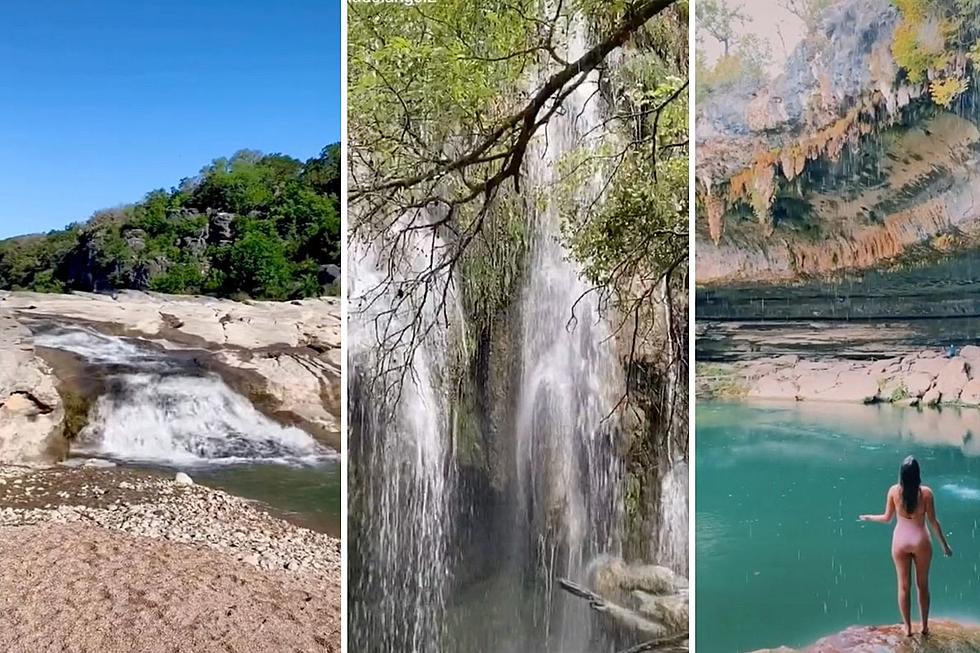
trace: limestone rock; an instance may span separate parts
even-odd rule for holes
[[[791,381],[775,376],[765,376],[754,383],[749,389],[748,394],[749,398],[764,399],[770,399],[793,400],[797,399],[798,387]]]
[[[278,353],[255,356],[242,355],[234,351],[221,352],[220,359],[229,366],[257,372],[265,381],[265,391],[279,399],[279,410],[299,416],[322,433],[339,433],[340,372],[329,362],[320,356]]]
[[[868,369],[854,368],[848,363],[843,362],[830,365],[826,370],[818,370],[801,376],[798,381],[800,399],[823,401],[856,402],[866,403],[877,399],[879,395],[878,379],[868,374]]]
[[[885,359],[887,360],[877,361],[872,364],[869,370],[869,373],[874,376],[887,376],[897,373],[901,368],[901,359]]]
[[[798,381],[799,389],[798,396],[802,399],[821,399],[837,384],[839,373],[835,370],[829,369],[827,370],[818,370],[800,377]]]
[[[863,403],[871,403],[879,398],[879,389],[877,380],[862,370],[854,370],[840,374],[835,385],[831,388],[821,393],[817,398],[824,401],[833,401]]]
[[[969,382],[968,369],[968,365],[965,359],[957,357],[948,361],[938,376],[936,382],[936,387],[941,394],[944,402],[953,402],[957,401],[963,388]]]
[[[980,347],[973,345],[966,345],[959,351],[959,356],[966,360],[970,365],[976,364],[980,365]]]
[[[50,368],[34,353],[30,332],[9,316],[0,316],[0,462],[29,463],[49,462],[61,456],[65,446],[63,431],[64,409]]]
[[[914,373],[929,374],[935,377],[941,373],[948,363],[948,359],[937,357],[930,357],[919,355],[911,360],[910,368],[910,372]]]
[[[188,474],[182,472],[178,472],[175,476],[175,484],[187,486],[195,484],[193,480]]]
[[[232,224],[235,218],[234,214],[223,212],[211,212],[209,215],[208,232],[210,242],[217,244],[223,244],[231,241],[233,237],[232,228]]]
[[[902,377],[902,384],[910,397],[915,397],[920,398],[931,388],[934,378],[931,374],[923,373],[911,373]]]
[[[969,405],[980,405],[980,378],[977,378],[970,381],[964,386],[960,395],[960,402]]]
[[[802,650],[812,653],[893,653],[917,651],[923,653],[941,653],[952,652],[969,653],[980,651],[980,626],[959,624],[951,621],[930,619],[930,634],[928,638],[915,637],[910,639],[905,634],[903,625],[871,626],[856,626],[822,639]],[[766,649],[755,653],[793,653],[794,649],[781,647],[776,649]]]

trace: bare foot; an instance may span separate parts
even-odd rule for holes
[[[929,631],[928,626],[924,626],[922,630],[922,634],[923,636],[927,636],[929,635]]]

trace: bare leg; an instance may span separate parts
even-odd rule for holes
[[[900,613],[906,628],[907,635],[911,637],[912,633],[910,615],[910,597],[909,592],[910,588],[911,558],[910,554],[893,552],[893,559],[896,568],[897,582],[897,594]]]
[[[927,545],[914,555],[915,572],[919,607],[922,626],[922,631],[923,635],[928,635],[928,620],[930,605],[929,578],[929,573],[932,554],[931,546]]]

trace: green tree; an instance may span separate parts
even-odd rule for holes
[[[273,299],[285,299],[289,295],[291,283],[291,265],[285,254],[283,243],[276,235],[271,234],[253,221],[245,226],[243,234],[231,247],[228,258],[227,281],[235,291],[242,292],[254,297],[261,297]]]
[[[319,194],[340,197],[341,193],[341,149],[339,143],[325,147],[321,152],[320,155],[309,160],[305,164],[301,175],[303,181]]]
[[[749,22],[749,18],[738,6],[734,5],[728,0],[698,0],[695,6],[698,28],[703,30],[714,38],[722,45],[724,58],[730,56],[732,48],[740,33],[740,28]]]
[[[365,2],[349,5],[349,65],[350,213],[354,239],[373,244],[379,256],[395,265],[416,248],[413,239],[440,239],[429,264],[398,286],[395,314],[431,297],[446,297],[455,273],[462,269],[493,271],[478,260],[489,253],[512,261],[522,250],[524,238],[507,205],[523,192],[523,166],[531,141],[562,107],[564,99],[583,83],[589,73],[605,74],[611,56],[626,47],[654,48],[666,31],[671,32],[669,57],[686,61],[687,3],[664,0],[577,0],[554,5],[546,15],[534,1],[473,3],[466,0],[443,0],[432,5],[419,5],[404,11]],[[655,114],[662,113],[650,100],[635,114],[616,115],[613,120],[629,142],[625,156],[640,156],[639,150],[657,141]],[[686,102],[686,65],[671,81],[674,93],[661,99],[665,105]],[[570,57],[563,46],[583,24],[591,36],[586,50]],[[583,166],[612,180],[622,169],[586,155]],[[663,155],[686,154],[686,139],[663,143]],[[437,318],[413,310],[420,322],[410,333],[426,333]],[[496,289],[482,282],[469,285],[488,295],[500,296]],[[513,234],[510,248],[489,237],[499,234]],[[630,127],[640,118],[645,131],[633,140]],[[405,338],[405,329],[395,329],[388,335],[395,341]]]
[[[0,288],[30,289],[48,292],[126,288],[150,289],[171,293],[208,293],[226,296],[248,295],[259,299],[317,295],[325,291],[318,283],[320,266],[339,262],[341,242],[338,195],[326,192],[338,179],[339,147],[324,148],[322,157],[306,164],[286,155],[243,150],[226,159],[216,159],[194,179],[185,179],[169,190],[155,189],[134,205],[97,213],[89,221],[43,235],[0,241]],[[212,229],[209,217],[216,212],[231,212],[232,242],[223,244],[209,241]]]

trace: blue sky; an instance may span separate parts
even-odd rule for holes
[[[195,175],[208,161],[243,148],[282,153],[306,159],[340,138],[340,0],[47,0],[43,2],[0,2],[0,237],[51,230],[90,217],[93,211],[139,200],[148,190],[175,185],[181,178]]]

